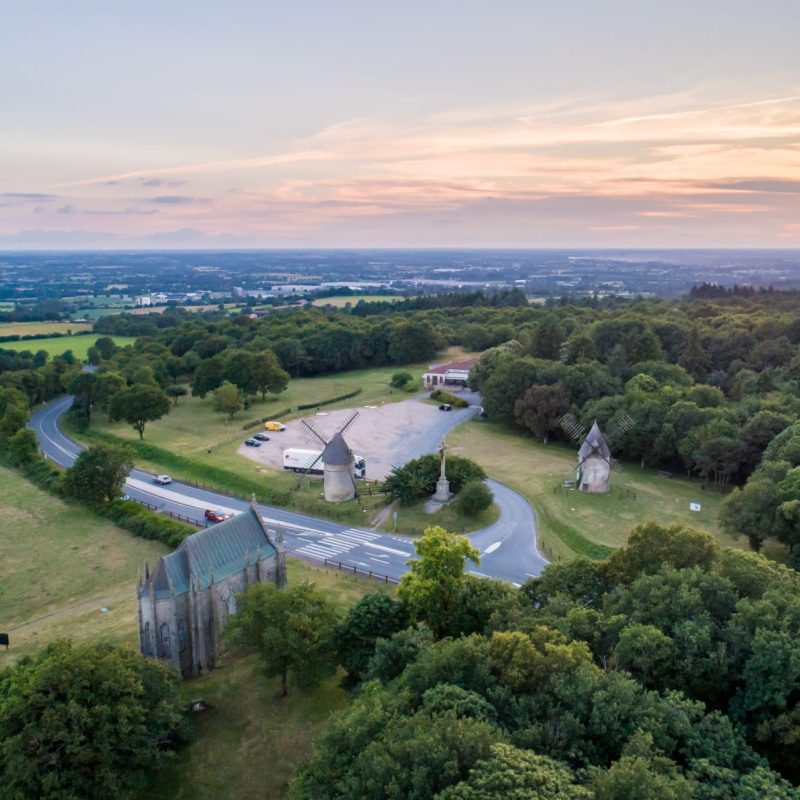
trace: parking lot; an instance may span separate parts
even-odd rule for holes
[[[465,409],[454,408],[449,412],[440,411],[437,405],[418,397],[395,403],[312,413],[306,419],[327,439],[344,424],[354,411],[358,411],[358,417],[345,434],[345,439],[354,453],[365,457],[367,464],[366,477],[371,480],[381,480],[390,473],[392,466],[400,466],[425,453],[435,451],[442,438],[454,427],[477,411],[480,396],[464,391],[461,396],[474,405]],[[281,470],[283,451],[288,448],[321,449],[321,445],[298,419],[286,422],[285,432],[269,432],[270,441],[257,448],[240,445],[238,452],[247,458]]]

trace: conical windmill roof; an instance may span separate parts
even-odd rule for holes
[[[347,465],[352,463],[353,457],[352,452],[343,437],[341,432],[337,432],[328,443],[322,453],[322,460],[325,465],[336,466]]]
[[[579,462],[583,461],[590,456],[595,455],[605,458],[607,460],[611,460],[611,452],[605,438],[596,421],[595,421],[586,437],[581,445],[578,455]]]

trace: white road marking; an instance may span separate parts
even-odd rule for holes
[[[392,548],[381,545],[376,544],[372,542],[366,542],[365,546],[381,550],[387,552],[406,557],[411,557],[412,554],[407,552],[402,551]]]
[[[490,554],[494,552],[501,546],[502,542],[499,541],[492,544],[485,549],[484,555]]]

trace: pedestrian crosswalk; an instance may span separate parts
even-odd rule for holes
[[[381,534],[373,533],[360,529],[351,528],[334,534],[326,535],[298,533],[298,539],[307,543],[295,549],[296,553],[319,559],[327,559],[335,561],[344,554],[357,547],[365,545],[381,537]]]

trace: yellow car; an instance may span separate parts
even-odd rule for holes
[[[264,425],[265,430],[270,431],[277,432],[281,432],[286,430],[286,426],[278,421],[267,421]]]

